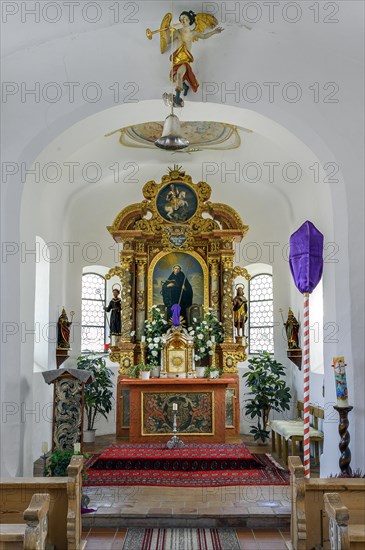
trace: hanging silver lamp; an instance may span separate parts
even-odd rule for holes
[[[167,150],[179,150],[184,149],[189,146],[189,141],[185,138],[181,136],[181,130],[179,118],[174,114],[172,109],[171,115],[170,113],[165,120],[163,129],[162,136],[154,142],[156,146],[162,149]]]

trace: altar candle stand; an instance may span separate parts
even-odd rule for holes
[[[141,363],[145,364],[146,356],[146,337],[143,335],[141,338],[140,349],[141,347]]]
[[[173,434],[172,438],[168,441],[166,445],[168,449],[172,449],[176,448],[180,449],[184,447],[185,445],[181,439],[176,435],[177,433],[177,419],[176,419],[178,407],[177,403],[173,403],[172,409],[173,415]]]
[[[41,456],[43,460],[43,475],[45,475],[46,468],[47,462],[48,444],[48,442],[42,442],[41,448],[42,454]]]
[[[211,338],[212,343],[212,347],[211,348],[212,352],[211,367],[214,368],[216,367],[216,354],[215,356],[216,348],[216,340],[214,334]]]
[[[348,395],[346,375],[345,369],[346,365],[344,361],[344,357],[335,357],[333,360],[333,365],[335,376],[336,389],[337,405],[333,407],[339,414],[339,425],[338,429],[340,437],[339,449],[340,453],[339,465],[341,472],[348,475],[352,475],[352,470],[350,466],[351,458],[351,452],[349,448],[350,439],[350,435],[348,431],[349,422],[348,418],[348,414],[354,407],[348,405]]]

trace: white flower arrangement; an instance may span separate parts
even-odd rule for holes
[[[149,313],[149,319],[145,321],[145,331],[147,346],[147,363],[156,366],[160,364],[159,356],[163,345],[163,336],[166,332],[168,328],[168,324],[157,305],[153,305]]]
[[[212,346],[213,348],[213,342],[212,337],[214,337],[216,343],[221,343],[224,338],[223,326],[221,322],[219,322],[213,310],[210,307],[205,313],[204,318],[200,323],[197,318],[193,318],[192,326],[188,328],[189,335],[194,338],[195,350],[195,361],[199,361],[205,357],[213,355]]]

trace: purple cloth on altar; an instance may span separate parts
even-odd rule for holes
[[[290,246],[289,263],[291,272],[296,286],[301,293],[311,293],[318,284],[321,279],[323,271],[323,246],[324,238],[323,234],[316,229],[312,222],[306,221],[296,232],[291,235],[290,240]]]
[[[179,304],[175,304],[171,307],[172,315],[172,324],[175,326],[179,326],[180,324],[180,316],[181,308]]]

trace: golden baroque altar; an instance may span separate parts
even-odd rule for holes
[[[179,167],[175,165],[168,174],[163,176],[160,183],[149,181],[142,187],[143,200],[122,209],[108,229],[114,240],[123,246],[120,256],[120,264],[110,269],[105,278],[119,277],[121,285],[122,324],[121,335],[110,348],[110,360],[119,363],[119,382],[128,375],[130,367],[141,361],[142,355],[141,341],[144,333],[145,322],[153,305],[165,308],[164,283],[171,273],[181,270],[185,273],[184,290],[187,296],[186,310],[182,299],[182,313],[187,327],[192,317],[210,308],[221,322],[224,330],[224,340],[215,347],[215,360],[224,375],[230,375],[237,379],[236,399],[238,395],[237,363],[246,360],[247,340],[234,334],[232,307],[235,279],[239,276],[249,280],[250,276],[244,267],[234,266],[235,244],[241,242],[248,230],[237,212],[229,205],[211,202],[211,188],[205,181],[196,183]],[[117,415],[117,432],[121,433],[122,419]],[[171,316],[167,306],[167,319]],[[165,366],[169,372],[169,365]]]

